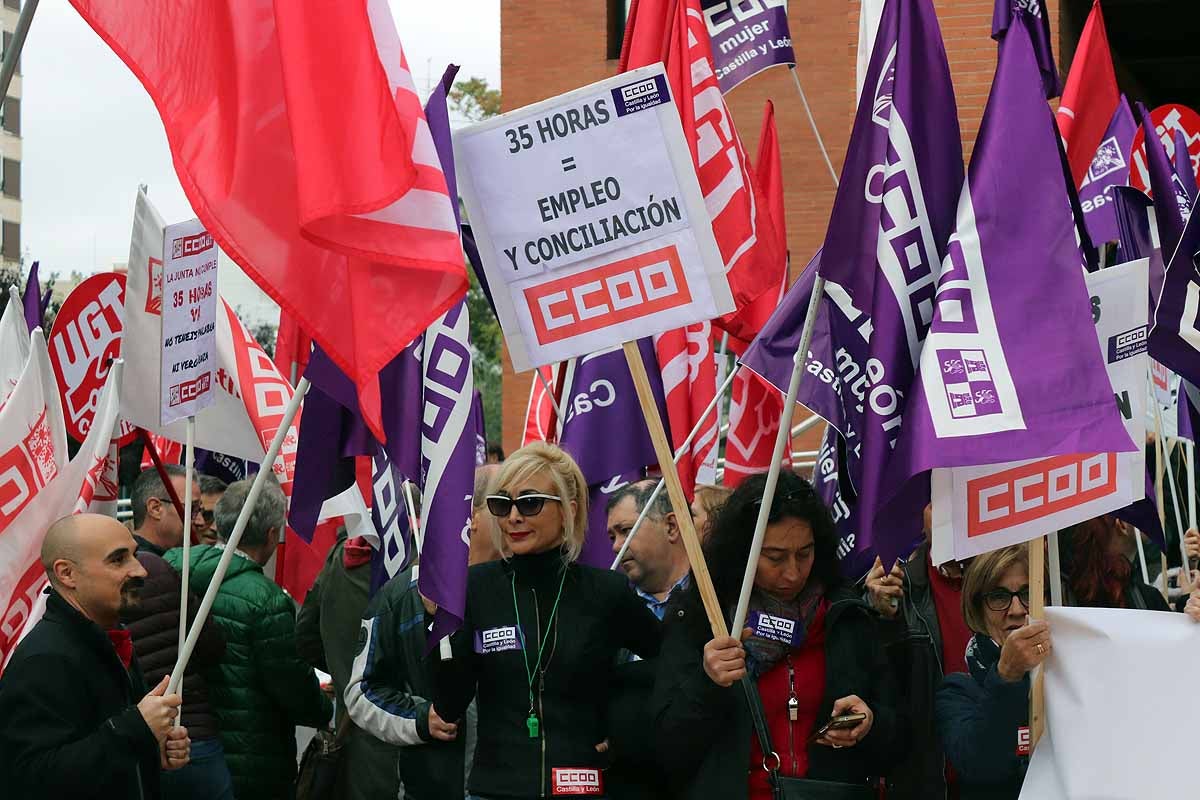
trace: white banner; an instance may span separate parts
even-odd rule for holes
[[[185,422],[161,425],[157,389],[160,385],[160,340],[163,281],[162,257],[165,223],[143,193],[139,192],[135,211],[126,288],[122,352],[125,359],[121,415],[134,424],[178,442],[185,441]],[[197,416],[195,446],[260,463],[276,427],[269,425],[261,431],[252,419],[248,405],[265,405],[280,412],[292,393],[289,386],[225,302],[221,301],[216,314],[216,358],[214,369],[216,387],[213,406]],[[298,430],[299,417],[293,425]]]
[[[661,64],[628,72],[454,133],[454,145],[460,187],[516,371],[552,363],[722,315],[734,308],[706,205]]]
[[[1140,448],[1134,452],[1065,455],[1042,459],[932,471],[933,527],[932,559],[938,564],[966,558],[1028,540],[1134,503],[1144,497],[1144,451]],[[1148,260],[1142,259],[1086,275],[1098,339],[1126,428],[1134,442],[1144,442],[1147,315],[1147,304],[1136,301],[1148,293]]]
[[[117,497],[117,424],[122,361],[114,362],[103,387],[89,431],[74,459],[67,463],[65,424],[41,331],[32,335],[31,356],[20,384],[0,415],[0,618],[0,663],[5,662],[19,640],[39,618],[44,605],[42,590],[48,581],[40,564],[40,548],[45,531],[52,522],[65,515],[86,511],[114,514]]]
[[[1021,800],[1132,800],[1193,796],[1187,786],[1196,756],[1194,736],[1150,734],[1163,729],[1164,713],[1171,719],[1193,720],[1200,716],[1200,694],[1195,691],[1196,664],[1200,661],[1200,626],[1182,614],[1141,610],[1051,607],[1045,610],[1055,646],[1045,663],[1045,733],[1035,750],[1020,794]]]
[[[213,238],[198,218],[166,227],[163,236],[163,280],[161,310],[161,420],[164,425],[192,416],[213,404],[215,392],[214,386],[217,296],[217,248]]]
[[[24,316],[22,304],[15,287],[10,287],[8,300],[0,322],[0,409],[3,409],[8,397],[15,388],[28,359],[30,351],[30,340],[28,327]]]

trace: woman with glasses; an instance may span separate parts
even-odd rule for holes
[[[836,552],[837,538],[829,512],[809,482],[789,472],[781,472],[750,596],[749,628],[736,638],[713,639],[698,592],[694,586],[667,609],[665,636],[654,694],[659,757],[683,799],[766,800],[776,796],[836,800],[870,800],[878,796],[877,779],[902,753],[902,725],[895,710],[892,683],[869,606],[839,576]],[[705,546],[706,559],[718,598],[729,620],[736,605],[764,490],[765,475],[746,479],[714,514]],[[826,725],[843,716],[836,728]],[[776,784],[784,794],[772,794]]]
[[[496,548],[505,558],[470,568],[464,624],[452,638],[453,659],[438,662],[436,700],[418,727],[421,738],[447,740],[457,736],[457,725],[472,697],[478,700],[478,736],[468,789],[477,800],[502,800],[560,795],[604,797],[602,769],[606,758],[604,713],[617,652],[624,647],[646,658],[657,654],[660,642],[659,622],[631,590],[623,574],[577,564],[587,531],[587,487],[579,468],[567,453],[552,445],[536,442],[514,453],[501,466],[487,498]]]
[[[1047,622],[1028,620],[1029,588],[1027,545],[1017,545],[977,556],[966,570],[963,586],[963,612],[967,623],[974,633],[966,654],[969,673],[948,674],[936,696],[936,712],[939,732],[948,759],[958,776],[962,800],[1017,800],[1028,764],[1030,748],[1029,723],[1030,672],[1049,655],[1053,646]]]

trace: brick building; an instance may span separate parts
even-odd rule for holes
[[[549,3],[538,0],[501,0],[501,70],[504,110],[518,108],[615,74],[624,24],[626,0],[577,0]],[[746,81],[725,97],[748,153],[755,154],[764,101],[774,101],[783,161],[788,240],[794,277],[823,241],[834,196],[833,182],[819,152],[794,83],[786,68],[776,67]],[[1200,106],[1200,84],[1196,82],[1195,45],[1200,29],[1200,4],[1192,0],[1102,0],[1118,81],[1131,100],[1140,99],[1152,107],[1168,101]],[[789,25],[796,52],[798,74],[835,168],[840,170],[853,120],[859,0],[799,0],[789,3]],[[969,158],[989,91],[996,61],[996,44],[989,38],[995,0],[934,0],[955,86],[965,155]],[[1091,4],[1091,0],[1045,0],[1057,56],[1064,77]],[[503,444],[507,453],[519,446],[532,373],[516,376],[506,358],[504,375]],[[814,449],[813,441],[797,442],[798,449]]]

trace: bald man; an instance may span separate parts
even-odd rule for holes
[[[16,648],[0,679],[0,782],[6,796],[25,797],[144,799],[160,798],[159,769],[178,769],[188,763],[190,742],[185,727],[172,727],[180,704],[179,694],[166,695],[167,678],[148,694],[126,630],[118,624],[121,610],[137,604],[146,571],[135,558],[136,544],[129,530],[111,518],[90,513],[61,518],[46,531],[40,558],[50,580],[45,615]]]

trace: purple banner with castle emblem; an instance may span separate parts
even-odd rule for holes
[[[709,32],[715,71],[722,93],[728,93],[742,82],[770,67],[778,65],[794,65],[796,61],[788,25],[786,0],[701,0],[702,12]]]
[[[935,278],[954,224],[956,199],[963,184],[961,143],[952,85],[936,17],[930,0],[905,0],[885,5],[818,269],[827,282],[817,324],[828,324],[827,360],[813,357],[819,350],[811,350],[799,399],[826,419],[844,436],[842,500],[849,512],[839,519],[839,534],[853,546],[841,548],[843,573],[860,578],[878,553],[887,563],[909,552],[913,533],[921,530],[921,516],[929,491],[914,490],[905,507],[885,520],[878,517],[884,484],[893,468],[893,449],[907,414],[905,407],[931,317]]]
[[[904,481],[934,468],[979,465],[1064,454],[1128,452],[1135,449],[1116,403],[1099,345],[1064,183],[1054,129],[1027,27],[1013,24],[1001,41],[997,70],[958,210],[958,218],[934,295],[934,317],[921,356],[918,386],[914,386],[891,473],[889,495],[904,499]]]
[[[1129,169],[1128,157],[1137,128],[1127,101],[1123,95],[1079,191],[1079,197],[1088,233],[1095,244],[1119,240],[1119,232],[1113,196],[1107,191],[1111,187],[1124,186],[1128,183]]]

